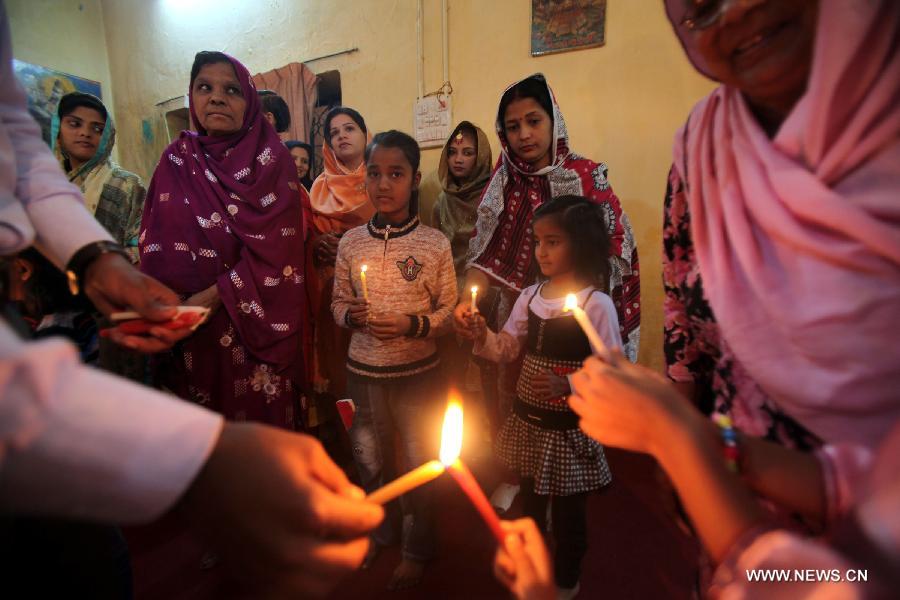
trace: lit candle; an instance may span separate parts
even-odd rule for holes
[[[442,437],[440,453],[441,461],[433,460],[404,475],[370,494],[367,499],[378,504],[384,504],[405,493],[436,478],[444,472],[446,467],[454,462],[460,454],[462,439],[462,406],[455,394],[451,399],[446,411],[442,428]]]
[[[379,504],[384,504],[436,478],[444,472],[445,468],[443,464],[436,460],[432,460],[409,472],[401,477],[378,489],[366,498],[370,501]]]
[[[451,398],[444,416],[440,453],[440,461],[431,461],[408,473],[370,494],[367,499],[375,503],[384,504],[405,493],[434,479],[447,470],[462,489],[491,530],[498,543],[503,544],[505,536],[500,525],[500,521],[482,490],[472,474],[459,458],[462,446],[463,424],[463,409],[457,393],[451,391]]]
[[[368,302],[369,300],[367,288],[367,278],[366,280],[367,264],[361,265],[361,270],[360,275],[363,294],[364,299]]]
[[[576,320],[586,335],[595,353],[599,355],[607,362],[612,362],[612,358],[609,351],[583,309],[578,306],[575,294],[571,293],[566,296],[564,310],[572,312]]]
[[[477,304],[477,300],[478,286],[471,286],[471,305],[472,313],[474,314],[478,312]]]
[[[454,479],[468,497],[491,530],[498,542],[502,545],[505,537],[500,525],[500,521],[485,495],[472,474],[459,458],[462,444],[463,420],[463,412],[461,403],[456,399],[452,397],[445,416],[443,427],[440,459]]]
[[[453,478],[460,486],[488,526],[499,544],[503,546],[505,536],[501,527],[499,519],[484,493],[467,467],[457,458],[449,467],[449,472]]]

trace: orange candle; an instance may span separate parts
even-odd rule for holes
[[[498,518],[485,495],[472,474],[459,458],[462,446],[463,424],[463,414],[462,405],[456,392],[451,392],[451,398],[445,413],[442,429],[442,436],[440,452],[440,461],[430,461],[370,494],[367,499],[375,503],[384,504],[405,493],[434,479],[447,470],[462,489],[491,530],[498,543],[504,544],[504,535]]]
[[[448,465],[452,464],[459,454],[461,446],[462,430],[462,409],[458,399],[452,398],[446,410],[442,430],[442,438],[440,454],[442,461],[432,460],[380,488],[367,496],[368,500],[380,504],[384,504],[405,493],[436,478],[443,473]]]
[[[474,477],[466,466],[459,459],[462,443],[463,421],[463,412],[461,402],[455,397],[457,392],[451,392],[451,399],[444,419],[440,457],[441,462],[446,466],[453,479],[458,483],[489,527],[500,545],[504,544],[504,535],[500,525],[500,521]]]
[[[450,466],[448,470],[451,475],[468,497],[490,529],[498,543],[503,546],[505,537],[499,519],[484,493],[468,468],[457,458]]]
[[[436,460],[432,460],[409,472],[397,479],[375,491],[366,498],[370,501],[379,504],[384,504],[436,478],[444,472],[445,468],[443,464]]]

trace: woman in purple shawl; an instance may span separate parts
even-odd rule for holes
[[[295,428],[295,402],[299,392],[300,348],[304,295],[302,220],[295,166],[288,151],[264,117],[249,71],[237,60],[219,52],[199,52],[192,67],[189,93],[191,118],[198,132],[185,131],[165,149],[148,190],[139,243],[142,269],[180,294],[185,304],[206,306],[213,310],[207,322],[173,350],[169,360],[162,360],[158,372],[160,383],[182,397],[210,407],[230,419],[258,421],[289,428]]]

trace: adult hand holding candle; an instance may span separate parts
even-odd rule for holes
[[[612,364],[615,362],[613,357],[606,346],[583,309],[578,305],[576,295],[572,293],[568,293],[565,300],[564,310],[572,312],[574,317],[586,335],[595,354],[599,355],[604,361]]]

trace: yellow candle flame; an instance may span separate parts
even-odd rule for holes
[[[442,428],[442,434],[440,451],[439,456],[440,460],[445,466],[449,466],[455,462],[460,454],[462,445],[463,429],[463,408],[457,393],[451,392],[450,400],[446,410]]]
[[[478,290],[478,286],[472,286],[471,288],[471,292],[474,294],[476,294]]]
[[[367,271],[367,266],[368,265],[364,264],[362,265],[361,266],[361,272],[364,273]]]
[[[577,308],[577,299],[575,294],[570,293],[566,295],[564,307],[564,311],[571,311]]]

